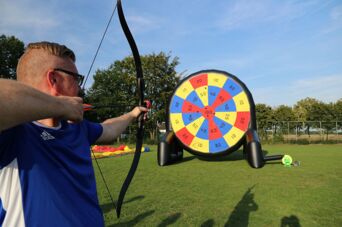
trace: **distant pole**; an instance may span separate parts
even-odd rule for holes
[[[319,121],[320,125],[320,136],[322,138],[320,138],[322,142],[323,133],[321,132],[323,132],[322,127],[322,123],[323,122]]]
[[[289,127],[290,122],[289,121],[287,122],[288,126],[288,137],[287,142],[289,142],[290,130],[290,125]]]

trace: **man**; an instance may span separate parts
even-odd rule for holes
[[[54,43],[42,42],[29,44],[17,67],[17,75],[18,81],[0,79],[0,226],[104,226],[104,221],[97,199],[96,185],[90,152],[90,145],[94,143],[110,143],[123,132],[130,123],[142,113],[146,113],[147,109],[143,107],[136,107],[130,112],[119,117],[106,120],[101,124],[93,123],[83,119],[83,100],[77,96],[84,77],[79,75],[75,63],[75,54],[65,46]]]

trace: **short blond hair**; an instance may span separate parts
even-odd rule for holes
[[[32,49],[42,49],[55,56],[63,58],[70,58],[74,63],[76,60],[76,58],[74,52],[70,49],[64,45],[63,45],[56,43],[44,41],[41,42],[29,43],[25,51],[26,52]]]
[[[52,64],[50,56],[52,56],[52,59],[68,59],[74,63],[75,63],[76,59],[74,52],[66,46],[56,43],[44,41],[39,42],[29,43],[26,48],[24,54],[20,58],[18,62],[17,69],[17,78],[19,81],[26,82],[30,81],[31,84],[39,82],[41,78],[40,76],[48,66],[49,68],[51,63]]]

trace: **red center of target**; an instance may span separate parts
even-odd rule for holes
[[[209,120],[212,119],[213,119],[214,115],[215,117],[215,112],[213,107],[209,106],[207,106],[203,108],[202,111],[202,116]]]

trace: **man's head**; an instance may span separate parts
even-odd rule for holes
[[[17,79],[22,82],[52,95],[64,95],[73,96],[77,95],[79,88],[77,73],[77,69],[75,65],[75,60],[76,60],[74,52],[65,46],[56,43],[46,42],[29,43],[24,53],[19,60],[17,68]]]

